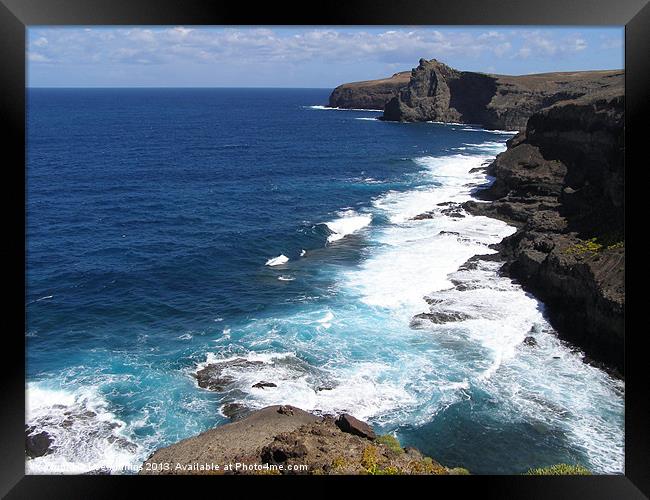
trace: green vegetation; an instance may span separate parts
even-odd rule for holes
[[[361,464],[367,474],[374,475],[378,473],[379,467],[379,462],[378,452],[377,448],[373,445],[369,445],[364,448],[361,460]]]
[[[567,247],[564,251],[564,253],[575,255],[582,255],[588,253],[597,253],[603,249],[603,245],[597,242],[597,238],[592,238],[588,240],[583,240],[573,244]]]
[[[378,437],[373,444],[366,445],[358,459],[350,461],[341,456],[335,457],[331,464],[331,472],[336,474],[345,473],[357,473],[371,475],[423,475],[466,475],[470,474],[468,470],[460,467],[451,469],[447,469],[429,457],[408,459],[409,457],[401,447],[398,440],[393,435],[384,435]]]
[[[346,460],[342,457],[338,456],[339,457],[335,457],[331,464],[332,468],[336,470],[345,468],[348,464]]]
[[[390,434],[385,434],[387,435],[382,435],[376,438],[376,442],[382,444],[388,448],[392,451],[396,453],[405,453],[401,446],[397,438]]]
[[[596,254],[604,250],[609,250],[621,248],[624,248],[624,241],[619,241],[608,245],[599,241],[596,237],[589,239],[580,241],[571,245],[564,249],[564,253],[574,255]]]
[[[525,473],[525,475],[591,475],[591,471],[580,465],[556,464],[552,466],[532,469]]]
[[[414,460],[408,463],[407,469],[408,473],[415,474],[447,475],[449,472],[446,468],[436,463],[429,457],[425,457],[421,460]]]
[[[449,474],[452,475],[470,475],[470,471],[466,469],[461,467],[457,467],[455,468],[449,469]]]

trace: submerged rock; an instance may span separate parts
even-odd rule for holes
[[[50,434],[44,431],[34,433],[35,428],[26,426],[25,433],[25,449],[26,455],[30,458],[34,458],[46,455],[53,451],[52,445],[53,443],[53,439]]]
[[[523,344],[532,347],[537,346],[537,342],[535,338],[532,336],[528,336],[523,340]]]
[[[252,410],[244,405],[239,403],[227,403],[222,406],[220,410],[223,415],[231,420],[238,420],[250,414]]]
[[[254,388],[261,388],[263,389],[269,387],[277,387],[277,385],[275,383],[263,381],[261,381],[251,386]]]
[[[247,369],[263,365],[262,361],[251,361],[244,358],[237,358],[232,360],[209,364],[196,372],[195,376],[199,387],[218,392],[222,392],[226,390],[229,385],[235,382],[235,378],[230,374],[225,372],[233,368],[240,369]]]
[[[415,315],[412,319],[410,324],[411,328],[422,328],[427,326],[427,323],[442,324],[462,321],[472,318],[468,315],[458,311],[435,311],[437,312],[422,313]]]

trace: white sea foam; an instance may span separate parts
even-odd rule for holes
[[[281,254],[281,255],[267,260],[265,265],[268,266],[275,266],[284,264],[288,262],[289,258],[283,254]]]
[[[368,226],[375,216],[389,223],[376,225],[366,234],[371,243],[359,265],[342,269],[334,267],[336,302],[319,305],[318,296],[290,315],[256,319],[242,329],[241,340],[250,348],[270,351],[238,353],[234,356],[263,361],[256,366],[232,367],[233,386],[227,395],[250,407],[259,408],[272,404],[292,404],[306,410],[325,413],[347,412],[382,426],[423,425],[452,406],[469,400],[477,389],[488,396],[500,422],[525,423],[562,434],[574,449],[583,451],[593,472],[623,472],[622,384],[586,364],[559,341],[544,318],[542,305],[509,279],[498,275],[499,262],[481,261],[471,268],[457,270],[470,256],[495,252],[488,247],[516,230],[502,221],[474,216],[454,204],[454,215],[448,211],[449,202],[459,204],[471,198],[471,186],[486,181],[482,170],[471,171],[489,161],[506,147],[502,142],[488,141],[469,145],[477,154],[454,154],[442,157],[424,156],[413,159],[421,168],[422,186],[407,192],[389,192],[374,200],[371,212],[361,214],[349,208],[327,226],[336,240]],[[413,314],[431,311],[458,315],[459,321],[408,327]],[[524,346],[521,341],[534,331],[537,347]],[[251,387],[262,379],[278,386],[262,390]],[[227,349],[205,359],[226,359]],[[412,219],[426,211],[432,218]]]
[[[326,223],[326,225],[331,232],[327,239],[328,242],[338,241],[346,236],[357,232],[370,224],[372,220],[372,214],[359,214],[353,210],[348,210],[343,212],[339,213],[340,217],[332,221]]]
[[[99,391],[97,387],[87,386],[74,389],[59,389],[48,386],[45,382],[29,382],[26,391],[26,425],[33,427],[32,433],[47,432],[52,440],[52,453],[26,461],[26,472],[30,474],[76,474],[99,469],[109,469],[116,472],[128,471],[133,472],[145,458],[146,450],[141,444],[137,444],[131,435],[135,422],[128,425],[112,412],[106,399]]]
[[[519,132],[516,130],[505,130],[491,129],[487,129],[468,127],[464,127],[459,130],[466,131],[481,132],[486,133],[490,133],[502,135],[514,135]]]
[[[367,121],[381,121],[377,118],[373,117],[357,117],[356,120]]]
[[[453,126],[457,126],[464,125],[463,123],[453,122],[448,122],[438,121],[428,120],[430,121],[426,121],[426,123],[432,123],[440,125]]]
[[[294,281],[295,279],[294,277],[288,276],[280,276],[279,275],[278,280],[283,281]]]
[[[354,111],[375,112],[383,112],[383,109],[372,109],[352,108],[348,108],[332,107],[320,105],[313,105],[311,106],[306,106],[306,108],[316,110],[326,110],[349,111]]]
[[[306,250],[302,249],[300,253],[301,258],[302,257],[306,254]]]

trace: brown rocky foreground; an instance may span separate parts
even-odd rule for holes
[[[319,417],[292,406],[281,406],[275,405],[259,410],[240,420],[213,429],[156,451],[144,463],[140,474],[365,474],[467,474],[466,469],[450,469],[423,455],[415,448],[402,448],[393,436],[376,436],[371,427],[349,415]]]

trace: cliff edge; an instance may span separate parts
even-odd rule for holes
[[[477,124],[489,129],[524,130],[528,120],[533,114],[558,102],[577,99],[623,86],[624,73],[620,70],[547,73],[517,76],[489,74],[456,70],[435,59],[428,60],[420,59],[418,66],[409,72],[402,72],[385,79],[343,84],[332,91],[329,101],[330,107],[369,109],[384,109],[383,120],[407,122],[433,121]]]
[[[398,95],[399,91],[407,86],[411,75],[410,71],[396,73],[389,78],[349,83],[344,84],[335,88],[331,94],[329,100],[329,106],[332,107],[350,109],[364,109],[383,110],[385,105],[389,100]]]
[[[600,362],[624,374],[625,251],[624,236],[624,111],[623,84],[608,87],[576,99],[561,101],[531,116],[524,131],[508,141],[507,148],[488,168],[487,173],[495,178],[493,184],[477,195],[490,203],[470,201],[464,207],[472,213],[503,219],[517,226],[519,231],[499,243],[500,256],[507,261],[501,271],[517,280],[545,304],[548,318],[561,337],[581,347],[592,361]]]

